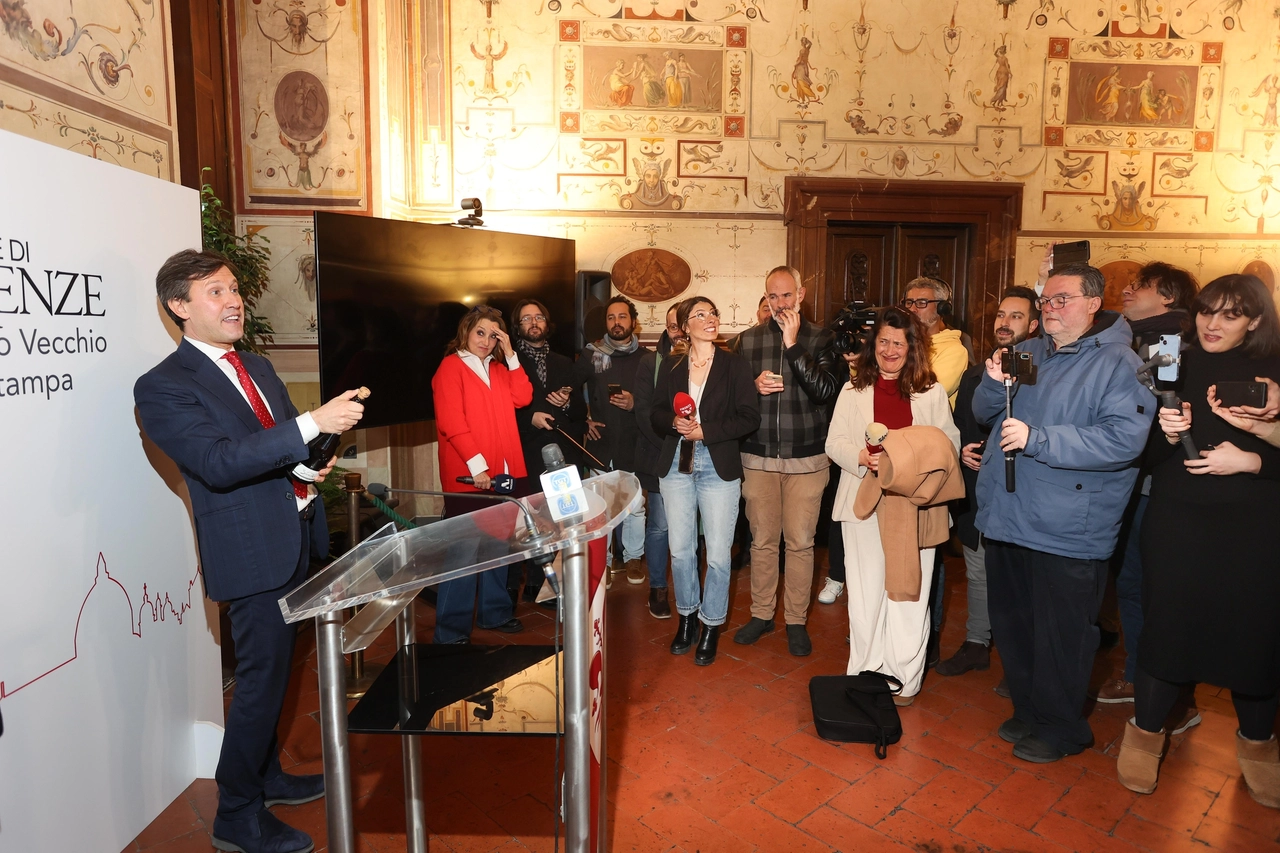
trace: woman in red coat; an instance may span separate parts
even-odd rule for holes
[[[488,306],[479,306],[464,316],[432,381],[438,438],[438,455],[442,489],[447,492],[473,492],[490,489],[494,475],[505,473],[519,479],[527,476],[514,411],[531,403],[533,387],[515,355],[500,311]],[[439,585],[434,643],[468,643],[478,584],[480,601],[477,623],[481,628],[511,633],[522,631],[522,624],[512,616],[514,606],[506,587],[507,567],[499,568]],[[485,507],[481,502],[467,499],[445,498],[445,517],[452,517]],[[474,486],[457,482],[463,475],[473,478]]]

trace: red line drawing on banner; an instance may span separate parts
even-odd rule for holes
[[[200,570],[197,566],[196,573],[188,583],[186,601],[175,608],[168,593],[153,600],[145,582],[143,586],[143,600],[135,614],[131,597],[122,583],[110,574],[104,554],[99,552],[93,582],[82,600],[76,622],[76,627],[73,637],[73,653],[68,659],[13,689],[8,689],[5,682],[0,679],[0,701],[13,695],[74,661],[78,658],[78,637],[80,622],[90,598],[103,579],[119,588],[129,606],[130,620],[130,633],[137,638],[142,637],[142,615],[144,607],[151,609],[152,622],[165,621],[168,614],[172,614],[180,626],[186,613],[191,607],[191,590],[199,579]]]

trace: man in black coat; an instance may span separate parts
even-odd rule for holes
[[[1126,653],[1126,662],[1121,676],[1105,682],[1098,691],[1097,702],[1105,704],[1133,703],[1138,643],[1143,623],[1142,600],[1142,566],[1139,544],[1140,532],[1150,490],[1150,469],[1140,461],[1141,469],[1135,494],[1127,510],[1112,565],[1116,601]],[[1122,293],[1123,313],[1133,332],[1133,346],[1139,357],[1146,362],[1159,345],[1161,335],[1180,335],[1189,318],[1189,309],[1197,291],[1195,280],[1188,272],[1164,263],[1155,262],[1144,266]],[[1177,733],[1199,722],[1192,695],[1190,707],[1174,709],[1180,716],[1171,727]],[[1104,598],[1102,620],[1115,612]]]
[[[617,470],[636,473],[635,452],[639,433],[634,413],[634,392],[639,361],[644,351],[639,345],[636,307],[627,297],[615,296],[605,306],[606,336],[585,346],[575,365],[574,392],[585,384],[588,394],[587,449],[603,464]],[[621,524],[623,570],[639,584],[647,575],[640,559],[644,556],[646,517],[642,510],[628,515]]]
[[[936,665],[938,675],[955,676],[973,670],[987,670],[990,664],[991,627],[987,607],[987,588],[984,550],[980,533],[974,524],[978,508],[974,498],[982,453],[981,445],[988,437],[989,429],[978,422],[972,411],[973,396],[985,370],[985,365],[980,363],[966,370],[960,381],[953,416],[961,438],[961,471],[965,484],[966,497],[951,506],[957,534],[962,544],[966,565],[968,611],[966,626],[966,640],[953,656]],[[1036,293],[1028,287],[1015,286],[1008,289],[999,305],[995,320],[994,336],[999,347],[1014,346],[1039,332],[1039,312],[1035,306]]]

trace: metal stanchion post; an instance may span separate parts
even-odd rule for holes
[[[316,616],[317,652],[319,675],[320,718],[322,729],[322,751],[325,781],[328,848],[333,853],[355,853],[350,761],[347,733],[347,706],[345,669],[342,650],[342,620],[340,612]]]
[[[588,571],[587,544],[581,541],[564,551],[562,561],[563,576],[564,634],[565,777],[564,794],[566,853],[588,853],[591,836],[590,743],[591,728],[589,675],[590,655],[590,619],[588,593]]]
[[[422,760],[422,737],[417,735],[401,735],[405,798],[406,846],[408,853],[428,853],[428,830],[425,819],[425,795],[423,785]],[[417,665],[415,649],[416,638],[415,625],[415,607],[412,599],[396,618],[397,645],[399,650],[400,670],[400,685],[402,701],[410,704],[417,703]]]
[[[351,653],[350,670],[346,680],[346,694],[348,698],[355,699],[362,698],[384,667],[378,664],[366,664],[364,660],[364,652],[362,650]],[[344,475],[344,490],[347,495],[347,503],[349,538],[349,547],[353,548],[363,539],[360,535],[360,498],[366,492],[361,482],[361,474],[354,472],[349,472]],[[355,615],[356,611],[353,607],[346,612],[348,620]]]

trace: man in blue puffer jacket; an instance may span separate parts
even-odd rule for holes
[[[1082,711],[1099,633],[1095,623],[1123,515],[1138,473],[1135,463],[1145,446],[1156,407],[1154,397],[1135,378],[1140,361],[1131,348],[1132,331],[1120,314],[1101,310],[1105,281],[1099,269],[1083,264],[1071,264],[1052,270],[1039,300],[1044,337],[1024,341],[1015,349],[1031,353],[1039,372],[1035,384],[1016,383],[1012,418],[1006,418],[1004,380],[998,355],[986,363],[987,373],[974,393],[973,410],[978,421],[993,426],[977,482],[978,527],[986,537],[990,620],[1014,705],[1014,716],[999,728],[1000,737],[1013,744],[1015,757],[1044,764],[1089,747],[1093,735]],[[1015,450],[1016,492],[1006,492],[1004,451]]]

